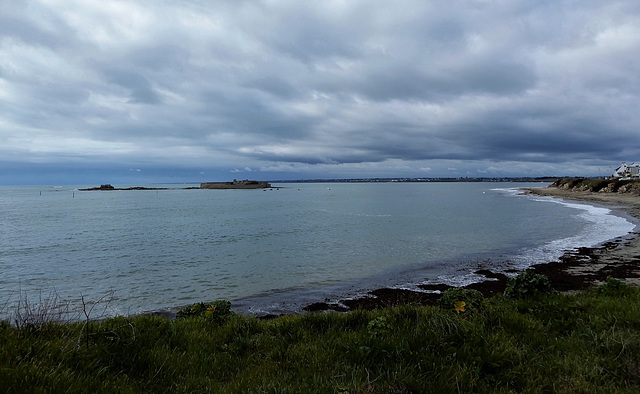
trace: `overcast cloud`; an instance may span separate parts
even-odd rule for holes
[[[512,0],[394,1],[172,1],[0,0],[0,183],[177,181],[224,180],[232,178],[278,179],[397,176],[480,176],[603,175],[623,161],[640,161],[640,2],[627,0],[533,1]]]

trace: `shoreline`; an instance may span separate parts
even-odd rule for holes
[[[625,236],[614,239],[594,247],[583,247],[567,252],[561,257],[560,261],[534,265],[533,268],[540,273],[559,271],[562,275],[558,290],[563,290],[563,285],[570,291],[574,287],[584,288],[604,281],[608,275],[631,285],[640,286],[640,232],[633,232]],[[526,189],[525,193],[597,204],[640,221],[640,196],[629,193],[613,193],[567,190],[554,187],[537,189]]]
[[[543,262],[532,265],[529,269],[548,277],[554,289],[564,292],[582,290],[603,282],[610,276],[631,285],[640,286],[640,233],[634,232],[593,247],[581,247],[568,250],[556,261]],[[303,308],[303,312],[316,312],[333,311],[346,312],[358,309],[375,309],[409,302],[430,305],[435,305],[444,290],[453,287],[445,284],[418,285],[417,287],[428,292],[391,288],[381,288],[370,291],[364,296],[353,299],[326,300],[308,305]],[[631,217],[640,223],[640,197],[632,194],[608,193],[568,190],[553,187],[521,189],[524,193],[596,204]],[[508,276],[502,273],[495,273],[488,270],[479,270],[474,273],[485,276],[487,280],[473,283],[463,287],[480,291],[486,298],[503,292],[506,287]],[[277,317],[269,315],[264,318]]]

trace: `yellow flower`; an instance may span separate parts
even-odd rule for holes
[[[205,317],[209,318],[213,317],[214,313],[214,312],[216,308],[214,305],[210,305],[206,310],[205,313]]]
[[[466,304],[464,301],[457,301],[454,305],[454,307],[457,313],[465,312],[465,308]]]

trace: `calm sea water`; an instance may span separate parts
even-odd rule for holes
[[[190,303],[222,298],[231,300],[237,310],[247,313],[292,312],[309,303],[340,296],[355,296],[378,286],[411,287],[421,283],[447,283],[459,285],[478,279],[472,272],[481,267],[496,270],[523,269],[532,264],[557,259],[566,248],[591,246],[633,231],[634,224],[604,208],[545,198],[519,195],[516,188],[545,185],[492,183],[343,183],[335,184],[280,184],[281,190],[186,190],[82,192],[75,187],[0,187],[0,303],[6,313],[19,297],[55,291],[61,298],[95,300],[108,296],[107,315],[130,314],[182,306]]]

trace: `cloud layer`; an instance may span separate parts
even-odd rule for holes
[[[254,178],[386,176],[534,175],[606,172],[621,161],[640,160],[640,3],[623,0],[591,1],[338,1],[137,1],[23,0],[0,12],[0,173],[22,168],[134,168],[149,172],[172,169],[187,177],[202,172],[224,178],[240,172],[261,171]]]

